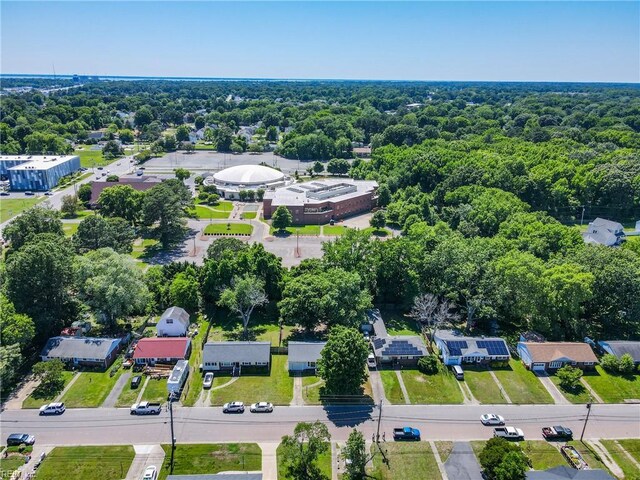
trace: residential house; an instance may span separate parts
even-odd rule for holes
[[[372,150],[370,146],[365,146],[361,147],[355,147],[353,148],[353,152],[356,157],[363,158],[367,158],[371,157]]]
[[[574,342],[546,342],[542,343],[528,342],[519,342],[517,346],[517,350],[524,365],[529,369],[535,371],[545,371],[554,372],[558,369],[564,366],[569,365],[583,369],[593,369],[598,361],[590,346],[586,343]]]
[[[94,140],[97,142],[103,140],[106,132],[103,130],[95,130],[97,131],[92,131],[88,133],[88,137],[90,140]]]
[[[525,472],[525,476],[526,480],[615,480],[615,477],[610,476],[606,471],[599,469],[590,469],[578,470],[566,465],[563,465],[540,471],[533,470]]]
[[[235,373],[240,373],[242,367],[257,367],[269,369],[271,342],[246,341],[221,341],[217,342],[207,342],[203,348],[203,371],[231,370]]]
[[[505,362],[510,359],[510,355],[506,341],[504,339],[496,337],[466,337],[457,332],[450,330],[439,330],[435,332],[434,339],[441,353],[442,358],[444,365],[460,365],[463,363],[487,363],[500,361]]]
[[[142,364],[155,365],[156,363],[169,364],[174,364],[178,361],[188,359],[191,352],[191,340],[186,337],[164,338],[144,338],[140,339],[135,347],[132,357],[137,364]]]
[[[123,347],[126,340],[121,338],[105,338],[83,337],[74,336],[70,337],[64,336],[57,336],[49,339],[40,354],[42,361],[46,361],[57,359],[68,365],[77,366],[99,367],[105,369],[109,367],[114,361],[118,353]]]
[[[608,340],[604,341],[598,341],[598,345],[606,352],[620,358],[623,354],[628,354],[632,357],[635,364],[640,366],[640,341],[615,341]]]
[[[378,309],[372,309],[366,313],[372,323],[373,327],[373,336],[371,340],[374,350],[374,354],[378,364],[388,364],[413,366],[417,365],[418,360],[428,354],[427,348],[421,336],[417,335],[399,335],[393,336],[388,334],[386,327]]]
[[[598,244],[608,246],[620,246],[625,240],[624,226],[620,223],[601,218],[597,218],[592,222],[590,222],[587,231],[583,236],[585,243]]]
[[[173,306],[165,310],[165,311],[160,318],[156,326],[157,336],[160,337],[175,337],[186,336],[190,322],[190,316],[185,310],[179,307]]]
[[[315,372],[317,363],[321,356],[321,352],[327,342],[306,342],[290,341],[288,344],[288,368],[289,372],[299,372],[310,371]]]

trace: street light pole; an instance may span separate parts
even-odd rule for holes
[[[581,434],[580,439],[581,443],[583,441],[583,437],[584,435],[591,410],[592,404],[592,398],[591,395],[589,401],[586,405],[587,410],[587,414],[585,420]]]

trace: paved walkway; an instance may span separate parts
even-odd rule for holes
[[[494,380],[502,394],[505,400],[508,404],[512,404],[513,403],[498,378],[492,370],[489,370],[490,374]]]
[[[536,376],[538,377],[542,384],[551,396],[553,399],[555,404],[571,404],[552,381],[549,376],[546,372],[535,372]]]
[[[442,461],[434,441],[429,441],[430,446],[432,451],[442,478],[442,480],[449,480],[448,477],[445,467]]]
[[[458,480],[483,480],[480,466],[477,460],[469,442],[455,442],[450,455],[444,465],[448,478]]]
[[[39,385],[39,381],[34,379],[31,377],[11,393],[7,401],[0,407],[0,411],[7,410],[18,410],[22,408],[22,404],[26,398],[30,396],[38,385]]]
[[[395,370],[396,375],[402,392],[405,400],[405,404],[410,405],[411,403],[408,392],[404,383],[400,370]]]
[[[75,373],[72,379],[71,380],[65,387],[62,391],[54,400],[54,402],[60,402],[62,398],[78,379],[80,377],[81,373]]]
[[[380,372],[376,369],[377,370],[369,370],[369,375],[373,398],[375,403],[379,404],[381,400],[383,403],[388,404],[381,378]]]
[[[122,374],[103,403],[101,408],[114,408],[116,404],[118,398],[123,389],[127,384],[131,376],[131,372],[127,372]]]
[[[277,457],[276,451],[279,444],[277,443],[258,443],[262,451],[262,468],[263,480],[278,480],[278,476]]]
[[[143,476],[145,468],[153,465],[160,471],[165,455],[164,451],[160,445],[134,445],[135,456],[126,476],[126,480],[139,480]]]
[[[584,387],[591,395],[593,399],[596,403],[605,403],[602,399],[588,383],[582,376],[580,380],[581,383]]]
[[[603,463],[611,472],[615,476],[619,478],[625,478],[624,472],[622,470],[619,466],[611,456],[607,449],[601,444],[599,440],[591,440],[586,443],[592,446],[592,447],[597,453]]]
[[[303,383],[302,378],[299,374],[293,378],[293,398],[289,405],[296,406],[300,406],[304,405],[303,392]]]
[[[151,377],[147,376],[139,392],[135,403],[140,403],[141,400],[147,385]]]
[[[331,480],[338,480],[339,458],[338,446],[336,442],[331,442],[331,456],[332,460],[331,463],[332,467],[332,471]]]
[[[34,445],[33,448],[30,461],[19,468],[20,471],[24,474],[30,473],[33,474],[37,471],[34,467],[40,461],[42,454],[48,455],[52,451],[54,447],[50,446],[42,446]]]

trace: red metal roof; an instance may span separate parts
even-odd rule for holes
[[[163,358],[184,359],[190,340],[184,336],[177,338],[144,338],[140,339],[136,346],[133,356],[134,359]]]

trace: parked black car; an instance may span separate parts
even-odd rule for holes
[[[22,433],[15,433],[10,435],[7,439],[7,446],[12,446],[29,445],[33,445],[35,442],[35,438],[34,436]]]
[[[137,375],[138,376],[134,376],[131,380],[131,388],[134,389],[138,388],[141,382],[142,378],[141,376]]]

